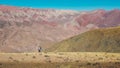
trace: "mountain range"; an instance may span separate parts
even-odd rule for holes
[[[91,30],[98,29],[102,28],[115,27],[120,25],[120,10],[118,9],[116,9],[109,11],[101,9],[90,11],[83,11],[69,10],[65,10],[47,9],[38,9],[30,8],[18,7],[10,6],[0,5],[0,52],[36,52],[39,46],[41,46],[43,49],[50,48],[56,43],[66,39]]]

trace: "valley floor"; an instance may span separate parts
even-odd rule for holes
[[[120,53],[111,53],[95,52],[42,52],[40,53],[0,53],[0,68],[120,68]]]

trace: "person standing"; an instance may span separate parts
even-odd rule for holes
[[[42,52],[42,47],[40,46],[39,45],[38,52]]]

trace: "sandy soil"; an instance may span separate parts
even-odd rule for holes
[[[88,52],[43,52],[41,53],[0,53],[0,68],[120,68],[120,53],[104,53],[100,52],[102,53]]]

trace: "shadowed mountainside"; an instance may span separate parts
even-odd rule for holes
[[[56,44],[52,47],[47,50],[49,51],[68,52],[116,52],[120,53],[120,27],[114,27],[114,28],[98,29],[90,31],[84,33],[70,38],[66,40],[60,42]]]

